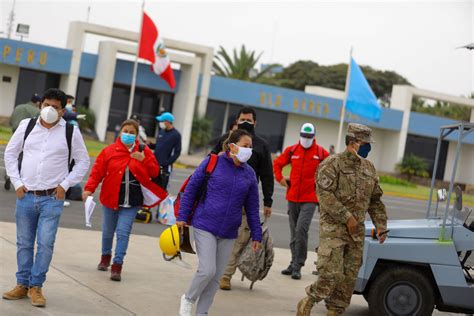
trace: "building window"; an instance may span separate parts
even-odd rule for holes
[[[36,93],[41,96],[47,89],[52,88],[59,88],[60,79],[60,75],[56,74],[33,70],[21,68],[20,71],[17,90],[16,96],[15,105],[22,104],[29,102],[33,94]]]
[[[77,106],[82,106],[88,108],[89,108],[90,96],[91,89],[92,85],[92,80],[88,79],[80,78],[78,82],[75,99],[74,102]]]
[[[436,151],[437,143],[437,139],[413,135],[408,134],[407,137],[405,151],[405,156],[412,154],[425,159],[428,164],[428,171],[431,177],[433,173]],[[448,141],[442,141],[440,150],[440,154],[436,177],[436,179],[442,180],[444,177],[447,156],[449,143]]]
[[[156,117],[159,113],[167,111],[172,112],[173,94],[156,91],[136,87],[133,105],[132,114],[136,114],[141,121],[141,125],[145,127],[147,135],[150,137],[155,137],[157,130]],[[114,84],[113,89],[108,121],[108,131],[115,131],[127,117],[128,107],[130,92],[130,87],[116,84]]]

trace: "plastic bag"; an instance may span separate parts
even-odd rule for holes
[[[174,225],[176,222],[176,218],[174,214],[174,202],[176,198],[175,196],[169,195],[164,201],[160,203],[159,208],[158,219],[160,223],[167,225]]]

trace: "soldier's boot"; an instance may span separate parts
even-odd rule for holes
[[[231,283],[230,279],[224,276],[220,280],[220,289],[225,290],[231,290]]]
[[[313,298],[309,296],[306,296],[306,297],[300,300],[297,305],[297,311],[296,316],[310,316],[312,307],[313,307],[316,302],[317,301]]]
[[[340,316],[343,315],[334,310],[328,309],[327,314],[327,316]]]

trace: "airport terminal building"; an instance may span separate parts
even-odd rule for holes
[[[214,50],[210,47],[164,38],[171,60],[179,69],[174,70],[177,86],[172,91],[163,80],[152,72],[148,64],[139,63],[136,89],[132,113],[138,114],[149,135],[156,135],[157,128],[154,116],[163,111],[170,111],[176,116],[175,126],[182,133],[183,152],[188,152],[190,142],[192,122],[195,115],[209,118],[212,122],[212,136],[217,137],[227,130],[239,109],[244,106],[251,106],[257,111],[257,124],[256,131],[267,139],[273,152],[279,152],[285,147],[297,142],[301,124],[311,121],[316,127],[317,142],[326,148],[336,144],[340,114],[344,92],[318,87],[307,87],[305,92],[226,78],[212,75],[211,70]],[[117,58],[117,53],[135,54],[138,33],[81,22],[71,22],[66,48],[51,47],[22,41],[0,38],[1,55],[0,60],[0,116],[9,117],[16,105],[27,102],[34,92],[40,93],[49,87],[57,87],[76,97],[75,103],[79,106],[86,106],[96,114],[96,132],[101,140],[127,117],[133,62]],[[465,105],[473,108],[470,122],[474,122],[474,100],[423,90],[408,86],[393,86],[391,108],[383,108],[380,122],[371,122],[347,112],[345,121],[366,124],[373,128],[376,143],[369,157],[379,171],[394,172],[396,164],[406,155],[412,153],[427,159],[432,172],[439,126],[454,123],[453,120],[409,111],[413,95]],[[461,183],[474,184],[474,134],[470,134],[463,142],[456,180]],[[441,145],[441,156],[437,174],[440,179],[449,179],[452,168],[457,135],[453,134]],[[86,34],[95,34],[111,38],[100,42],[97,54],[82,52]],[[126,45],[123,40],[131,42]]]

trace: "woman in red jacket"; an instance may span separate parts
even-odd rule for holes
[[[100,201],[103,206],[102,256],[97,270],[107,271],[111,261],[112,248],[114,233],[116,233],[116,241],[115,254],[111,270],[111,280],[120,281],[123,261],[126,252],[133,223],[137,212],[141,206],[153,207],[166,197],[167,193],[151,180],[158,175],[159,167],[154,155],[148,147],[141,148],[137,139],[139,126],[135,120],[127,120],[122,123],[119,136],[115,142],[102,150],[96,160],[84,189],[83,200],[94,193],[100,182],[103,182],[100,194]]]
[[[301,279],[301,267],[304,266],[307,256],[308,231],[318,202],[316,191],[316,184],[315,180],[319,164],[329,155],[325,149],[316,143],[315,138],[315,127],[310,123],[304,123],[300,132],[300,142],[287,148],[278,158],[274,160],[273,167],[276,180],[283,186],[287,188],[286,198],[288,201],[288,211],[291,237],[290,248],[292,256],[292,260],[288,268],[280,272],[285,275],[290,275],[294,279]],[[291,170],[289,182],[282,176],[282,168],[291,163]]]

